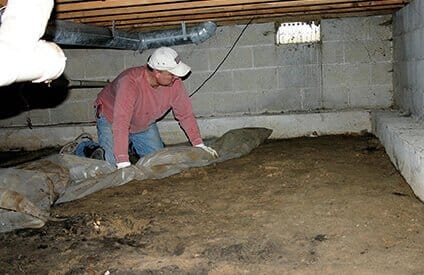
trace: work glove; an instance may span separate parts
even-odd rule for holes
[[[205,144],[202,143],[194,146],[202,149],[210,154],[216,158],[220,157],[219,156],[217,152],[212,148],[205,145]]]
[[[122,162],[115,164],[117,165],[117,169],[121,169],[127,167],[128,167],[132,164],[129,162]]]

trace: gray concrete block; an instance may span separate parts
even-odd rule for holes
[[[279,48],[274,45],[272,46],[256,46],[252,48],[253,52],[253,63],[255,68],[266,67],[270,67],[277,66],[278,64],[278,57],[277,59]]]
[[[412,42],[412,50],[415,54],[414,55],[415,59],[422,60],[420,59],[424,59],[424,49],[423,45],[424,37],[424,27],[422,27],[420,28],[415,30],[412,35],[412,39],[413,40],[408,42],[410,43]]]
[[[234,91],[233,86],[232,72],[228,71],[219,71],[213,75],[198,92],[230,92]],[[189,90],[192,92],[207,78],[199,77],[204,76],[208,77],[211,73],[203,74],[196,74],[195,80],[193,75],[193,81],[189,84],[192,89]]]
[[[261,113],[267,112],[270,113],[276,113],[287,112],[296,110],[300,110],[301,106],[301,98],[300,89],[296,88],[289,88],[276,91],[263,91],[261,95],[257,100],[257,104],[258,112]]]
[[[66,64],[64,72],[65,76],[69,79],[85,79],[86,72],[85,71],[85,67],[84,60],[88,53],[87,50],[83,49],[66,49],[65,48],[64,53],[67,59],[66,60]]]
[[[199,92],[197,93],[191,98],[193,107],[193,111],[196,117],[211,116],[216,115],[215,106],[216,105],[215,101],[216,95],[215,93]]]
[[[349,41],[344,43],[345,62],[350,63],[368,63],[373,61],[374,48],[371,44],[375,42],[373,41],[371,42],[367,40],[357,40],[355,41]]]
[[[417,88],[422,89],[424,89],[424,78],[423,74],[424,70],[424,60],[417,60],[416,65],[416,70],[415,74],[418,74],[419,76],[416,83],[417,84]]]
[[[296,87],[297,88],[316,87],[320,86],[320,81],[321,73],[320,71],[321,67],[317,65],[301,65],[297,66],[282,67],[278,69],[279,88],[292,88]]]
[[[51,123],[50,110],[46,109],[34,109],[27,112],[23,112],[21,115],[25,120],[29,118],[32,124],[35,125],[48,125]],[[27,125],[26,123],[23,125]]]
[[[86,122],[90,122],[94,120],[92,113],[92,102],[78,102],[72,103],[66,102],[55,108],[50,110],[51,118],[51,122],[55,124],[58,123]]]
[[[6,118],[0,120],[0,127],[9,127],[13,126],[28,127],[28,119],[30,119],[30,122],[34,125],[47,125],[51,123],[50,114],[49,109],[34,109],[29,111],[20,112],[16,115],[12,117]]]
[[[340,41],[326,41],[322,43],[322,64],[340,64],[345,62],[344,57],[344,49],[345,43]]]
[[[216,94],[215,104],[215,110],[217,114],[222,115],[249,114],[257,112],[256,101],[258,95],[253,92],[236,92],[232,93],[222,93]],[[235,97],[237,100],[236,102],[234,101]]]
[[[184,84],[186,88],[190,93],[195,91],[209,76],[212,72],[204,72],[192,71],[192,72],[188,78],[184,80]],[[202,91],[206,91],[205,88],[201,88]]]
[[[372,40],[390,40],[392,37],[393,29],[392,22],[393,20],[392,15],[383,15],[381,16],[374,16],[368,17],[368,19],[370,26],[369,39]]]
[[[313,88],[307,88],[301,89],[301,109],[307,111],[315,110],[320,109],[323,107],[322,96],[320,87],[317,87]]]
[[[88,102],[93,102],[97,98],[97,94],[101,91],[102,88],[73,88],[69,90],[68,96],[66,100],[69,102],[79,102],[83,101]]]
[[[255,45],[275,45],[276,41],[276,28],[274,23],[265,23],[263,24],[252,24],[248,26],[246,30],[241,37],[237,45],[243,46],[242,45],[246,46]],[[242,25],[238,27],[241,32],[245,25]],[[235,35],[234,39],[237,37]]]
[[[224,70],[226,69],[249,68],[253,68],[253,56],[252,49],[248,47],[242,48],[235,47],[233,50],[224,62],[220,68]],[[222,61],[228,52],[230,50],[226,48],[224,49],[211,49],[209,52],[209,58],[210,70],[214,70]]]
[[[147,62],[147,60],[151,53],[151,51],[144,51],[141,53],[137,51],[122,51],[122,53],[124,60],[124,68],[136,67],[145,65]]]
[[[338,87],[345,86],[345,65],[335,64],[333,65],[323,65],[322,68],[322,78],[324,90],[325,88]]]
[[[296,65],[318,64],[319,58],[319,54],[321,50],[320,45],[311,43],[312,44],[291,44],[281,45],[277,47],[278,61],[277,65],[281,66]]]
[[[207,48],[213,49],[220,48],[228,48],[232,46],[235,42],[236,39],[239,35],[242,29],[242,27],[235,25],[233,26],[218,27],[214,35],[203,43],[202,45]]]
[[[274,89],[277,85],[277,68],[263,68],[265,69],[247,70],[241,70],[233,71],[233,75],[234,91],[253,91],[257,92]]]
[[[344,66],[344,83],[348,86],[352,87],[361,86],[369,86],[371,82],[370,75],[371,77],[371,65],[369,64],[351,64]]]
[[[354,87],[350,89],[349,94],[349,103],[350,107],[355,108],[389,108],[392,103],[393,92],[392,91],[391,86],[374,86],[370,87]]]
[[[373,62],[377,62],[392,61],[392,45],[390,41],[384,40],[371,40],[373,41],[368,41],[367,45],[366,43],[366,48],[370,55],[370,61]]]
[[[340,87],[328,88],[324,88],[323,91],[322,106],[326,109],[341,109],[349,107],[349,97],[348,95],[350,90],[348,88],[344,87]]]
[[[337,19],[323,20],[321,22],[321,27],[322,41],[334,41],[359,40],[363,40],[368,39],[369,31],[370,28],[369,23],[366,17],[354,17],[350,18]]]
[[[209,60],[208,55],[208,50],[206,49],[196,49],[198,50],[184,51],[180,51],[179,54],[181,58],[182,61],[187,64],[192,68],[192,72],[197,71],[201,72],[210,70]]]
[[[403,117],[396,113],[390,112],[377,112],[373,114],[373,126],[374,132],[384,146],[386,152],[394,165],[400,172],[417,196],[424,201],[424,142],[422,138],[424,134],[424,126],[422,121],[417,120],[413,117]]]
[[[86,79],[93,79],[93,78],[106,80],[115,78],[117,75],[125,69],[124,64],[124,58],[119,50],[109,50],[103,49],[101,50],[90,50],[90,54],[87,55],[85,59],[86,75]]]
[[[403,14],[402,10],[403,9],[399,10],[393,14],[393,37],[397,37],[398,36],[402,33],[404,29],[403,24]]]
[[[371,84],[374,85],[390,85],[391,82],[392,84],[393,76],[393,64],[390,62],[386,62],[384,63],[378,63],[372,64],[370,65],[371,69]]]

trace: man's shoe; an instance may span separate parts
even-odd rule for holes
[[[76,138],[72,141],[64,145],[61,149],[59,153],[62,154],[66,153],[67,154],[74,154],[75,152],[76,147],[82,142],[87,141],[91,141],[93,140],[92,136],[88,133],[82,133]]]
[[[103,148],[99,147],[97,148],[90,154],[89,158],[100,160],[105,160],[105,153]]]

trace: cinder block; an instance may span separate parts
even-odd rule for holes
[[[93,102],[97,98],[97,94],[103,89],[101,88],[73,88],[69,90],[68,96],[66,100],[69,102],[79,102],[83,101],[88,102]]]
[[[237,45],[243,46],[258,45],[275,45],[276,41],[276,28],[274,23],[266,23],[264,24],[252,24],[248,26],[246,30],[241,37]],[[239,26],[239,31],[241,32],[245,25]],[[235,36],[233,38],[235,39],[239,36]]]
[[[277,53],[279,49],[274,45],[272,46],[256,46],[252,48],[253,52],[253,63],[255,68],[267,67],[271,67],[279,65],[278,64],[278,53]]]
[[[349,64],[345,66],[344,67],[344,78],[345,76],[344,82],[348,87],[365,86],[369,86],[371,81],[370,80],[371,71],[370,64]]]
[[[292,88],[296,87],[297,88],[316,87],[320,85],[320,78],[321,74],[320,71],[321,67],[317,65],[301,65],[295,66],[282,67],[278,69],[279,77],[279,88]]]
[[[101,50],[90,50],[90,54],[88,54],[84,60],[86,69],[86,79],[94,79],[92,78],[101,79],[113,79],[121,72],[125,69],[124,65],[124,58],[119,50],[113,50],[103,49]]]
[[[367,41],[366,46],[366,47],[370,54],[370,61],[373,62],[377,62],[392,61],[392,46],[390,42],[385,40],[375,40],[371,41]]]
[[[349,103],[348,99],[349,89],[345,87],[340,86],[340,87],[323,88],[323,102],[322,104],[323,108],[328,109],[341,109],[349,107]]]
[[[301,96],[299,88],[289,88],[276,91],[263,91],[262,96],[258,97],[257,102],[258,109],[259,113],[267,112],[272,113],[278,113],[292,111],[296,110],[300,110],[301,106]]]
[[[344,42],[338,41],[329,41],[327,42],[323,42],[322,45],[322,64],[341,64],[345,62],[344,57]]]
[[[313,88],[305,88],[300,90],[302,103],[301,101],[301,109],[307,111],[315,110],[320,109],[323,107],[322,100],[322,96],[320,87],[315,87]]]
[[[322,41],[336,41],[357,40],[363,40],[368,39],[369,31],[370,27],[367,17],[354,17],[350,18],[336,19],[325,20],[321,21]]]
[[[321,23],[321,34],[322,42],[339,41],[343,41],[344,39],[344,32],[343,28],[340,27],[340,23],[339,20],[335,19],[332,19],[328,20],[322,20]]]
[[[209,79],[201,89],[199,92],[230,92],[234,90],[233,87],[232,71],[223,71],[219,72],[218,70],[218,72],[214,74],[212,78]],[[199,74],[196,74],[196,82],[191,82],[190,87],[193,87],[190,92],[194,92],[194,90],[205,80],[198,78]],[[201,74],[204,75],[206,74]]]
[[[227,58],[224,62],[220,68],[224,70],[226,69],[249,68],[253,68],[253,54],[251,48],[240,48],[236,47]],[[229,49],[225,48],[223,49],[211,49],[209,52],[209,56],[210,70],[214,70],[222,61],[227,53]]]
[[[322,77],[323,85],[324,89],[328,88],[345,86],[345,78],[345,65],[335,64],[333,65],[323,65],[322,68]]]
[[[247,92],[235,92],[233,93],[222,93],[216,94],[215,106],[215,110],[217,114],[222,115],[231,115],[256,113],[257,109],[256,105],[257,93]],[[233,99],[237,98],[236,103]]]
[[[198,50],[184,51],[180,51],[179,54],[181,58],[182,61],[187,64],[191,67],[193,72],[195,71],[200,72],[211,70],[210,69],[208,54],[208,50],[206,49],[196,49]]]
[[[199,92],[197,93],[191,98],[193,107],[193,111],[196,117],[200,117],[207,116],[216,115],[215,106],[215,101],[216,95],[215,93]]]
[[[355,108],[389,108],[392,103],[393,94],[391,86],[373,86],[369,87],[351,87],[349,94],[349,103],[350,107]]]
[[[399,10],[393,14],[393,37],[397,37],[398,36],[402,33],[404,28],[403,27],[403,14],[402,10],[404,10],[403,9]]]
[[[190,93],[192,92],[200,86],[209,76],[212,72],[204,72],[192,71],[192,72],[188,78],[184,80],[184,84],[186,88]],[[201,91],[207,91],[203,88],[201,88]]]
[[[0,127],[4,127],[17,126],[24,127],[28,126],[28,121],[27,119],[29,118],[32,124],[35,125],[47,125],[51,123],[49,109],[34,109],[29,112],[26,111],[20,112],[16,115],[12,117],[3,119],[0,120]]]
[[[372,47],[372,43],[374,43],[374,41],[370,42],[366,40],[358,40],[356,41],[350,41],[344,42],[344,48],[345,62],[350,63],[368,63],[373,61],[374,47]]]
[[[242,29],[242,27],[235,25],[233,26],[218,27],[214,35],[203,43],[202,45],[207,48],[213,49],[220,48],[228,48],[232,46],[235,42],[236,39],[239,35]]]
[[[277,68],[264,68],[266,69],[246,70],[241,70],[233,71],[233,75],[234,91],[253,91],[257,92],[274,89],[277,85]]]
[[[319,58],[319,54],[321,50],[319,44],[288,44],[284,45],[277,46],[278,61],[277,65],[281,66],[296,65],[318,64]]]
[[[384,63],[378,63],[372,64],[370,65],[371,69],[371,84],[374,85],[387,85],[391,83],[392,83],[393,75],[393,64],[390,62],[386,62]]]
[[[152,50],[148,50],[150,51],[137,52],[139,51],[122,51],[122,53],[124,60],[124,68],[126,68],[142,66],[147,63],[148,58],[151,54]]]
[[[64,72],[65,76],[70,79],[85,79],[86,72],[85,71],[85,65],[83,61],[86,57],[88,54],[88,50],[82,49],[66,49],[65,48],[64,53],[67,59],[66,60],[66,64]]]
[[[50,110],[51,116],[51,122],[55,124],[56,123],[62,123],[83,122],[88,122],[95,121],[91,111],[92,109],[92,103],[86,102],[77,102],[71,103],[67,102],[55,108]]]
[[[416,63],[416,72],[419,76],[417,80],[417,88],[422,89],[424,89],[424,78],[423,74],[424,70],[424,60],[418,60]]]
[[[373,126],[374,132],[384,146],[386,152],[394,165],[400,172],[417,196],[424,201],[424,142],[422,138],[424,134],[422,121],[417,120],[415,117],[401,117],[399,114],[391,112],[377,112],[373,114]]]
[[[388,41],[392,38],[393,28],[392,24],[393,20],[392,15],[383,15],[381,16],[374,16],[368,17],[369,25],[370,23],[370,28],[369,39],[372,40],[384,40]]]

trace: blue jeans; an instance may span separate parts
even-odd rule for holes
[[[141,157],[146,156],[162,149],[164,146],[156,123],[152,123],[148,129],[142,132],[134,133],[129,133],[129,143],[131,144],[131,148],[128,150],[133,150],[137,155]],[[112,126],[103,115],[100,114],[99,118],[97,118],[96,123],[98,136],[98,140],[100,145],[105,151],[105,158],[111,165],[116,165],[116,162],[113,151],[113,141]]]

